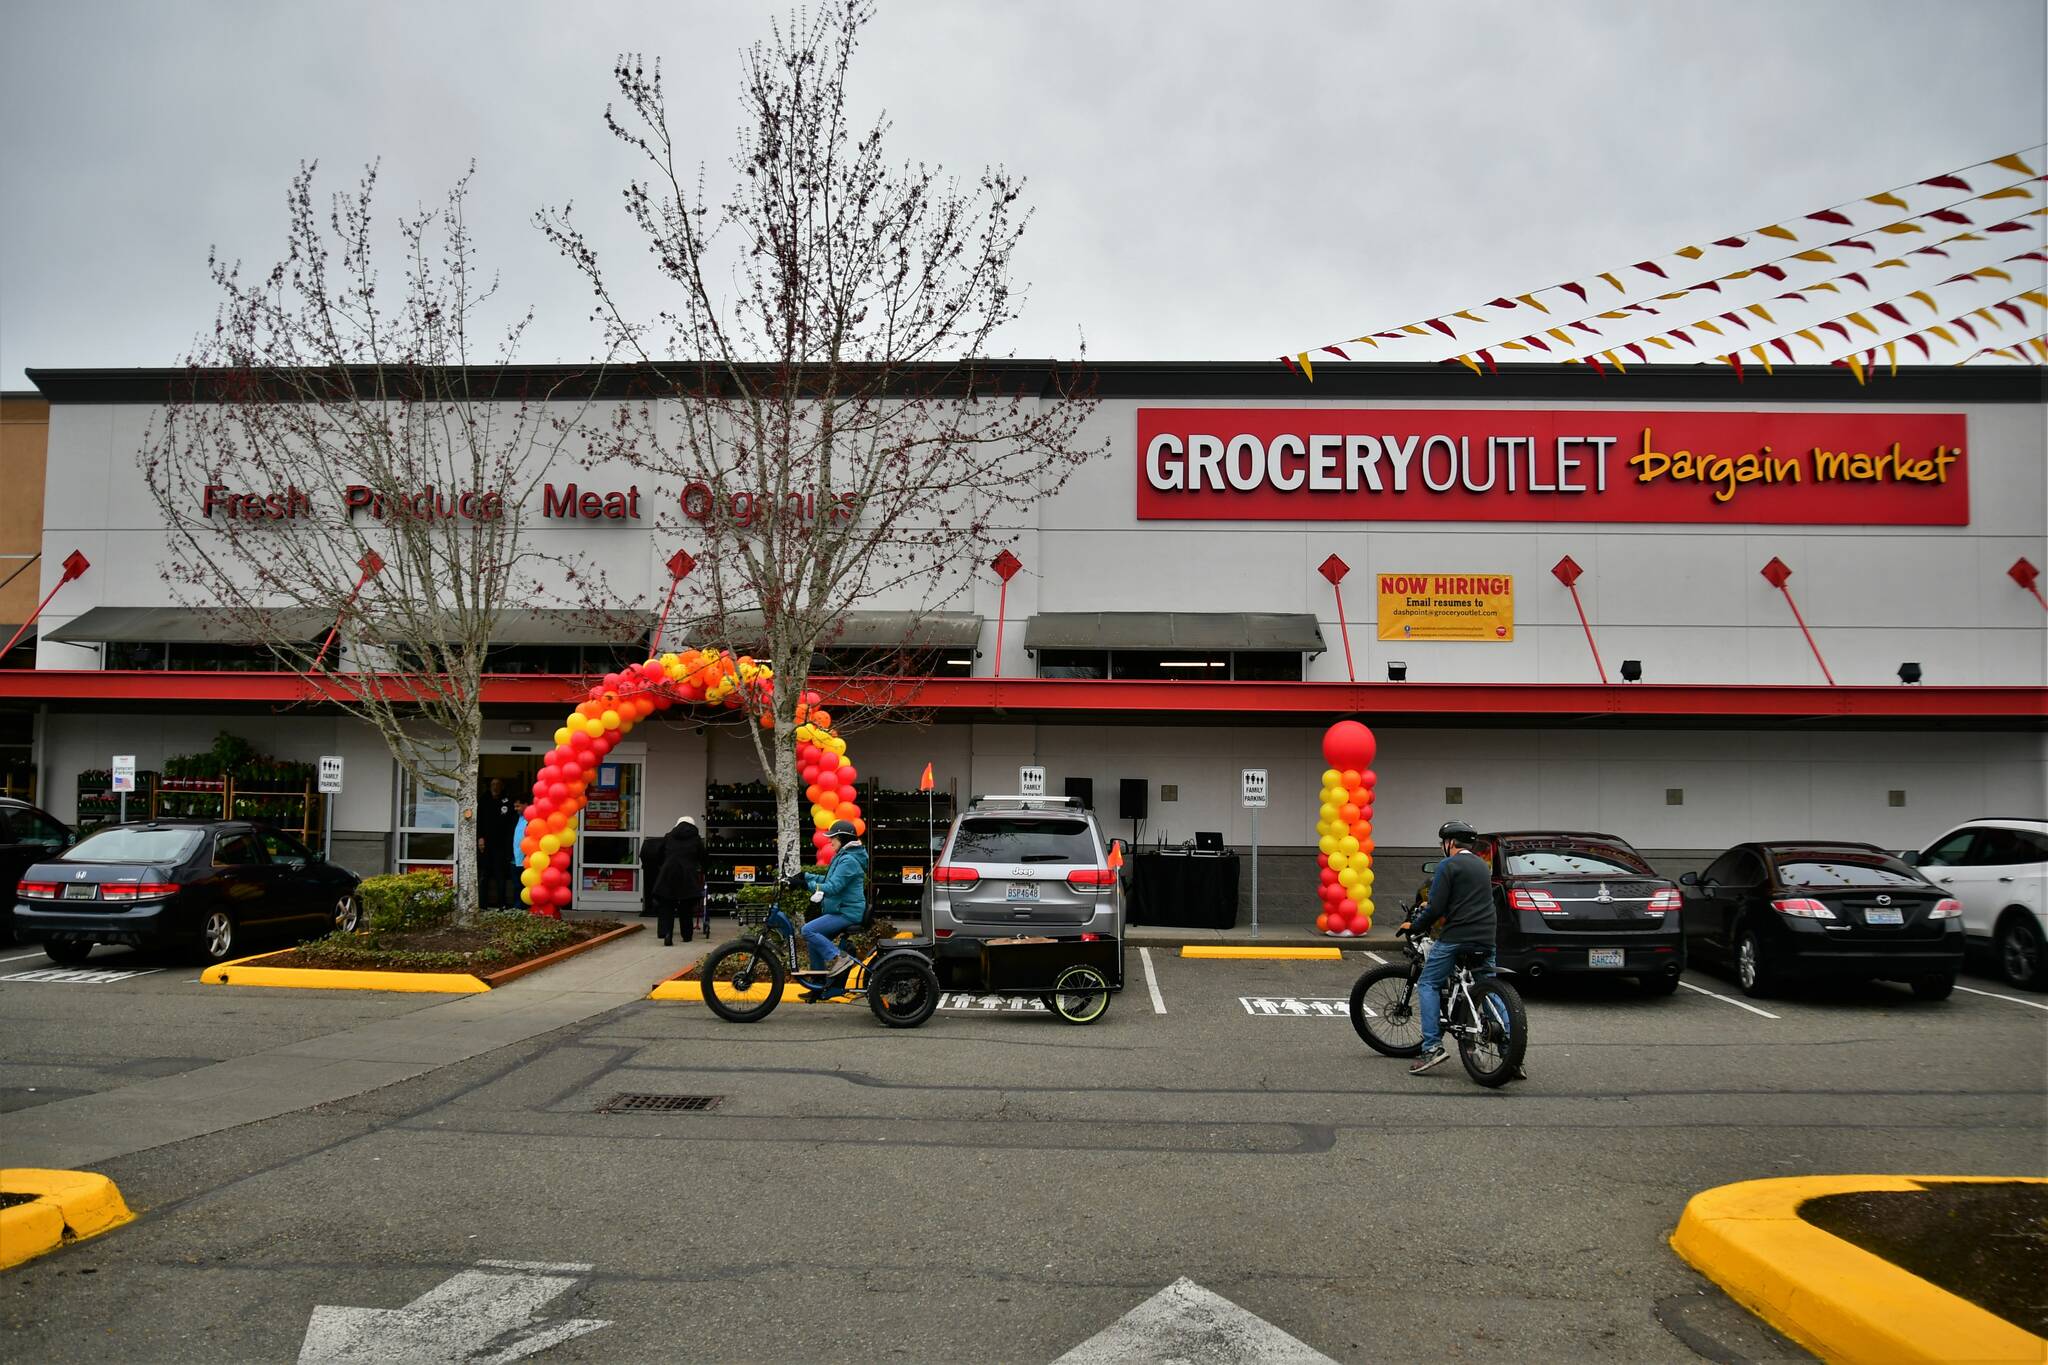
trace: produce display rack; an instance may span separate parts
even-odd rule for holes
[[[771,882],[776,872],[774,796],[765,783],[757,782],[706,785],[707,904],[712,913],[733,913],[741,886]],[[905,919],[918,915],[932,858],[926,831],[927,793],[865,785],[861,804],[868,827],[865,841],[870,855],[869,895],[877,913]],[[955,795],[951,786],[929,794],[932,829],[942,838],[953,818]],[[753,868],[752,880],[742,880],[742,869]]]
[[[309,845],[318,839],[322,829],[322,798],[310,777],[300,789],[282,789],[274,779],[260,779],[261,785],[244,785],[231,778],[163,778],[153,771],[138,771],[135,791],[129,794],[129,819],[261,820]],[[111,777],[103,772],[84,773],[78,778],[76,828],[81,833],[118,821],[120,795],[111,790]]]

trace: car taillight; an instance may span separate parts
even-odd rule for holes
[[[25,898],[51,900],[57,899],[60,894],[60,886],[56,883],[23,881],[19,883],[17,888],[19,895]]]
[[[1112,870],[1105,868],[1076,868],[1068,874],[1066,880],[1070,887],[1078,891],[1086,890],[1097,891],[1109,889],[1116,884],[1117,874]]]
[[[1962,913],[1962,906],[1960,902],[1952,898],[1944,898],[1933,907],[1929,915],[1929,920],[1940,920],[1960,917]]]
[[[101,897],[108,901],[130,901],[162,898],[173,894],[180,889],[177,883],[107,883],[101,885]]]
[[[1549,892],[1538,889],[1513,889],[1508,894],[1508,904],[1512,909],[1534,911],[1546,914],[1564,913],[1564,909]]]
[[[1830,909],[1819,901],[1807,898],[1772,900],[1772,907],[1780,913],[1792,917],[1822,920],[1831,920],[1837,917]]]
[[[980,876],[974,869],[967,867],[944,865],[937,865],[932,869],[931,878],[936,885],[952,888],[970,888],[978,884]]]
[[[1681,894],[1674,888],[1665,888],[1654,893],[1646,908],[1648,913],[1655,914],[1674,913],[1682,910]]]
[[[952,929],[939,928],[934,930],[934,936],[941,939],[950,938],[953,934]]]

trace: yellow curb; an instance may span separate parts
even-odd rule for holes
[[[1210,945],[1191,944],[1182,946],[1180,955],[1184,958],[1245,960],[1252,959],[1291,960],[1342,960],[1342,951],[1335,947],[1261,947],[1245,945]]]
[[[302,968],[267,968],[256,964],[279,953],[268,953],[212,966],[203,971],[200,980],[208,984],[309,989],[327,989],[438,993],[481,993],[492,989],[485,981],[470,973],[434,973]]]
[[[1689,1201],[1670,1243],[1680,1256],[1783,1334],[1827,1360],[1851,1362],[2041,1361],[2048,1357],[2048,1342],[1876,1255],[1801,1220],[1797,1209],[1809,1199],[1832,1194],[1918,1190],[1924,1183],[2048,1183],[2036,1177],[1866,1176],[1779,1177],[1704,1190]]]
[[[112,1180],[89,1172],[28,1168],[0,1169],[0,1193],[36,1195],[32,1202],[0,1209],[0,1269],[17,1265],[72,1241],[84,1240],[120,1226],[134,1218]]]
[[[695,980],[682,980],[670,979],[656,984],[646,998],[652,1000],[702,1002],[702,983]],[[744,991],[737,991],[726,985],[721,985],[716,993],[721,1000],[755,1003],[764,1002],[768,997],[769,987],[764,984],[751,987]],[[835,1004],[850,1003],[854,997],[841,995],[822,1003]],[[784,992],[797,988],[795,983],[786,983]]]

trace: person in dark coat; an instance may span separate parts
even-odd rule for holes
[[[655,887],[655,904],[658,930],[665,944],[674,944],[673,932],[676,922],[680,920],[684,941],[692,941],[696,924],[702,913],[705,891],[705,847],[694,820],[686,816],[680,819],[666,838]]]
[[[643,839],[640,850],[642,908],[640,917],[652,917],[656,915],[656,888],[667,843],[667,835],[655,835]]]
[[[516,877],[520,864],[514,831],[521,815],[521,804],[507,791],[503,778],[493,777],[488,781],[488,790],[480,804],[477,817],[480,878],[480,902],[484,909],[518,908],[520,887]]]

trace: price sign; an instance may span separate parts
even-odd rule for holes
[[[136,757],[132,755],[116,755],[112,757],[111,780],[111,790],[117,793],[132,792],[136,790]]]
[[[1268,771],[1263,769],[1241,769],[1241,806],[1247,809],[1265,809],[1268,804]]]
[[[1021,795],[1029,797],[1041,797],[1045,796],[1046,774],[1044,766],[1024,766],[1020,768],[1019,790]]]
[[[344,760],[342,756],[332,755],[322,755],[318,761],[318,791],[324,795],[336,795],[343,793],[344,779]]]
[[[736,865],[734,871],[734,880],[741,884],[752,884],[756,882],[757,869],[756,865]]]
[[[911,867],[907,866],[903,869],[901,881],[904,885],[922,885],[924,881],[924,869],[920,867]]]

